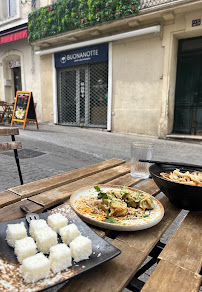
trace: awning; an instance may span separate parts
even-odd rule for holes
[[[15,28],[12,29],[7,31],[1,32],[0,33],[0,44],[2,44],[18,40],[22,39],[27,38],[28,34],[27,25],[26,26]]]

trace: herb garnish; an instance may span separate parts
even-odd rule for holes
[[[95,186],[94,188],[98,193],[98,199],[108,199],[108,197],[106,193],[105,192],[101,192],[103,191],[99,188],[101,187]]]

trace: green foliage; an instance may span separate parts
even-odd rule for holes
[[[28,21],[28,36],[30,43],[40,39],[60,33],[65,32],[79,28],[93,26],[100,23],[116,19],[127,16],[131,14],[138,13],[139,9],[138,9],[140,0],[105,0],[107,1],[99,0],[60,0],[55,3],[51,5],[44,7],[29,14]]]

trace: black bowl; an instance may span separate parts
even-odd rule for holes
[[[198,186],[185,185],[185,184],[173,182],[166,179],[160,176],[161,171],[162,172],[168,172],[173,171],[176,169],[178,169],[183,172],[188,171],[192,172],[197,170],[198,171],[202,172],[202,168],[193,169],[193,168],[175,166],[171,165],[159,164],[154,164],[150,166],[149,170],[152,177],[155,182],[161,191],[169,198],[170,202],[178,208],[180,208],[193,211],[201,211],[202,209],[202,187]]]

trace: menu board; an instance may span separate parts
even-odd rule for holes
[[[35,121],[37,126],[37,130],[39,128],[38,125],[35,108],[32,92],[24,91],[17,91],[16,96],[14,108],[11,123],[11,128],[12,126],[14,121],[24,123],[23,127],[23,131],[24,129],[27,121]]]

